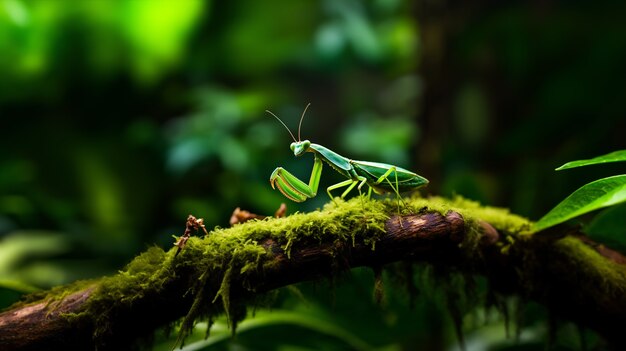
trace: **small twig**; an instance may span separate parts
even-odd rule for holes
[[[203,218],[197,218],[190,214],[187,219],[185,231],[183,235],[173,244],[178,247],[178,249],[175,255],[176,257],[185,246],[192,233],[192,232],[196,232],[201,229],[204,231],[205,235],[209,235],[205,227]]]
[[[238,206],[233,212],[231,216],[230,221],[231,226],[237,225],[253,219],[257,219],[261,220],[269,216],[255,214],[245,210],[241,210]],[[286,212],[286,206],[283,202],[280,206],[276,211],[274,215],[275,218],[281,218],[285,216]]]

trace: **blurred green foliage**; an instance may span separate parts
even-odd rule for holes
[[[276,121],[263,112],[267,108],[280,116],[293,130],[306,103],[312,102],[301,135],[351,158],[392,163],[418,172],[432,181],[426,192],[445,195],[460,194],[537,219],[583,182],[613,173],[611,168],[577,170],[556,176],[551,169],[567,160],[584,158],[624,148],[624,119],[626,36],[622,3],[540,2],[503,4],[349,0],[281,1],[120,0],[114,1],[0,0],[0,304],[5,307],[25,291],[114,272],[147,245],[171,246],[173,234],[181,235],[188,213],[204,218],[209,227],[227,224],[231,211],[237,206],[269,215],[286,199],[269,187],[268,176],[279,165],[306,179],[312,165],[311,158],[295,159],[289,149],[290,137]],[[371,277],[357,273],[338,285],[334,304],[315,288],[303,287],[307,299],[324,300],[306,304],[293,297],[277,300],[277,308],[323,319],[375,348],[440,350],[456,342],[447,311],[430,305],[427,297],[409,311],[406,300],[391,298],[385,312],[371,303]],[[487,327],[465,323],[468,345],[480,341],[474,349],[514,349],[503,340],[502,320],[497,318]],[[536,324],[526,329],[516,349],[533,348],[544,341],[546,319],[539,311]],[[617,207],[601,217],[590,227],[615,241],[611,218],[619,220]],[[312,210],[328,200],[323,194],[303,204],[288,203],[288,212]],[[278,337],[267,349],[312,349],[318,339],[290,346]],[[231,342],[231,348],[249,349],[263,336],[252,333]],[[322,188],[341,180],[327,167],[322,177]],[[317,331],[295,325],[288,333],[301,336]],[[284,325],[268,326],[262,332],[280,336]],[[323,340],[324,345],[346,346],[330,336]]]

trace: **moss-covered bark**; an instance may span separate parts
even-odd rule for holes
[[[87,282],[80,282],[31,296],[25,301],[0,315],[0,344],[7,349],[36,349],[44,344],[49,349],[89,349],[98,344],[101,348],[127,348],[137,337],[150,334],[156,327],[182,319],[183,335],[199,319],[210,319],[225,312],[233,326],[245,316],[246,307],[272,289],[301,281],[330,275],[358,266],[377,267],[395,261],[424,261],[472,274],[484,274],[495,291],[518,294],[545,304],[554,312],[598,331],[614,344],[620,343],[621,326],[626,324],[626,270],[621,255],[593,243],[575,232],[568,233],[566,228],[557,228],[549,233],[530,233],[530,222],[505,210],[483,206],[463,199],[423,198],[408,199],[402,213],[398,215],[396,202],[357,199],[330,203],[323,210],[276,219],[249,222],[227,229],[215,229],[205,238],[191,238],[179,256],[174,248],[168,251],[153,247],[137,257],[119,274]]]

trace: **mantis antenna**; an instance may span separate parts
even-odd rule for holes
[[[308,103],[304,110],[302,114],[301,119],[299,123],[298,132],[298,141],[301,141],[301,136],[300,132],[301,130],[301,126],[302,122],[307,110],[311,104],[312,103]]]
[[[276,118],[287,130],[291,136],[294,141],[295,143],[296,141],[296,140],[293,134],[290,130],[280,118],[270,111],[268,110],[264,111],[267,113],[268,113]],[[305,110],[306,112],[306,109]]]

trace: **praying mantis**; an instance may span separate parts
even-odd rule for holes
[[[376,194],[381,194],[393,192],[400,198],[400,192],[410,191],[426,185],[430,182],[425,178],[415,173],[397,166],[383,163],[353,160],[345,157],[323,146],[313,143],[308,140],[301,140],[300,134],[303,118],[310,104],[308,104],[303,111],[298,128],[298,141],[283,121],[270,111],[265,111],[277,119],[287,130],[294,141],[289,147],[297,158],[307,152],[314,153],[314,164],[308,185],[283,168],[278,166],[270,176],[270,183],[273,189],[277,189],[287,198],[296,202],[303,202],[317,195],[323,164],[326,163],[337,172],[348,179],[327,187],[328,196],[333,200],[332,191],[343,187],[347,187],[341,196],[342,200],[356,186],[360,194],[364,184],[369,187],[367,198],[371,196],[372,189]]]

